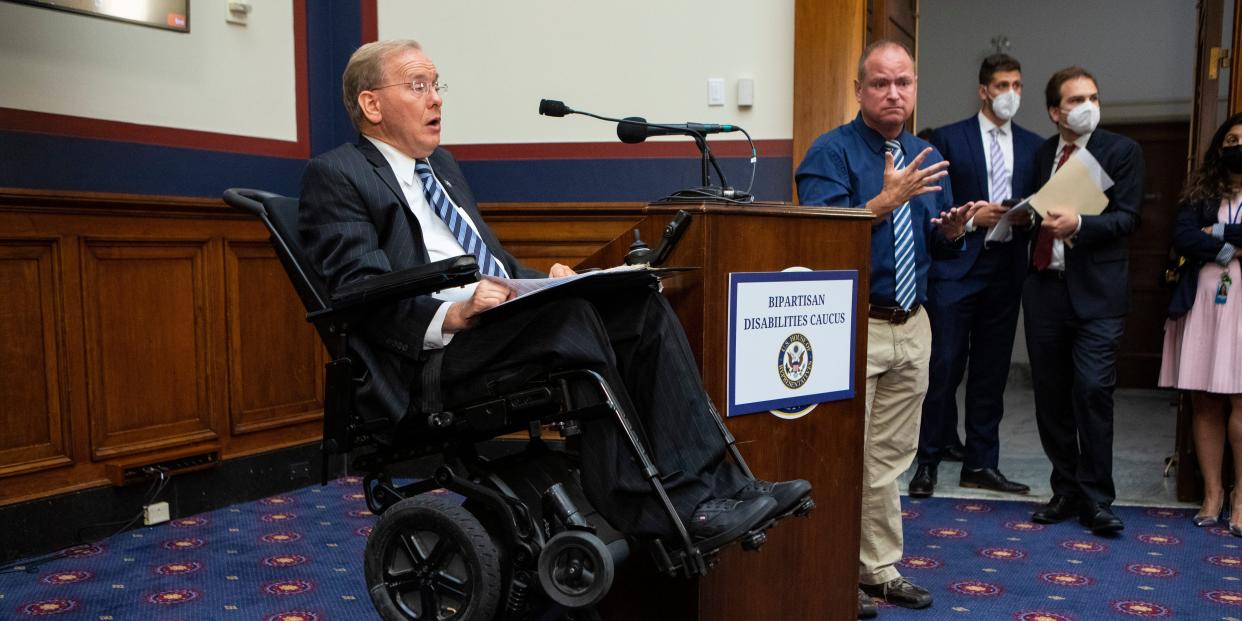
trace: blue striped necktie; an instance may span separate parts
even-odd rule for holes
[[[479,269],[482,274],[497,277],[505,277],[506,273],[499,261],[493,256],[480,236],[452,204],[443,188],[435,177],[429,165],[423,161],[417,161],[415,170],[421,181],[424,193],[429,204],[433,210],[444,222],[467,254],[472,254],[476,256]]]
[[[895,298],[898,305],[905,310],[911,309],[914,305],[916,294],[914,245],[909,201],[907,201],[892,213],[894,236],[895,278],[896,283]],[[894,139],[885,142],[886,149],[893,154],[895,169],[901,169],[904,164],[904,155],[900,143]]]

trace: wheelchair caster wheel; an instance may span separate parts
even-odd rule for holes
[[[743,536],[740,541],[741,546],[744,550],[751,551],[757,550],[767,541],[767,536],[765,531],[752,531]]]
[[[607,547],[595,534],[579,531],[564,531],[553,536],[543,548],[538,561],[538,577],[543,590],[552,601],[568,608],[582,608],[596,604],[603,599],[610,589],[614,578],[614,565],[612,556]]]
[[[796,517],[801,517],[810,513],[816,506],[814,500],[809,497],[805,497],[800,503],[797,508],[795,508],[792,515]]]
[[[395,503],[379,519],[368,540],[364,556],[366,582],[373,605],[385,621],[404,621],[430,619],[441,621],[490,621],[497,611],[502,584],[498,549],[486,530],[472,514],[460,506],[435,498],[414,497]]]

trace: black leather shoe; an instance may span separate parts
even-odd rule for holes
[[[985,468],[974,470],[963,468],[960,477],[959,486],[969,488],[979,488],[1008,493],[1027,494],[1030,490],[1029,486],[1008,480],[999,470],[992,468]]]
[[[926,608],[932,604],[932,595],[925,589],[914,584],[904,577],[899,577],[888,582],[877,585],[860,585],[861,589],[868,595],[877,599],[882,599],[895,606],[914,609]]]
[[[964,461],[965,455],[965,449],[963,444],[955,438],[952,442],[942,448],[941,457],[944,461],[960,462]]]
[[[1053,524],[1062,522],[1074,516],[1079,510],[1079,504],[1077,500],[1066,496],[1054,495],[1046,505],[1032,514],[1031,521],[1042,524]]]
[[[914,476],[911,480],[908,487],[908,493],[910,497],[921,498],[931,497],[933,495],[935,486],[937,481],[937,465],[928,465],[920,464],[918,467]]]
[[[870,619],[875,618],[878,614],[878,608],[873,599],[869,596],[860,588],[858,591],[858,596],[857,619]]]
[[[1101,504],[1089,506],[1081,513],[1079,519],[1080,523],[1091,529],[1094,534],[1101,535],[1113,535],[1124,529],[1124,523],[1112,512],[1108,506]]]
[[[739,537],[764,521],[765,517],[774,508],[776,501],[772,498],[765,495],[748,500],[740,500],[724,498],[709,500],[699,504],[686,527],[693,540],[705,542],[703,547],[716,547]]]
[[[767,518],[774,518],[797,508],[800,502],[811,492],[812,486],[808,481],[799,479],[777,482],[773,482],[757,479],[752,479],[732,497],[738,500],[749,500],[761,497],[771,497],[776,503]]]

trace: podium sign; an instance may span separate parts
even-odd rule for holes
[[[727,367],[727,415],[731,416],[853,398],[858,272],[853,270],[832,271],[760,272],[730,273],[729,278],[729,313]]]

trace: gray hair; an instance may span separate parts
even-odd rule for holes
[[[342,85],[344,105],[356,129],[362,131],[365,125],[365,118],[358,102],[358,96],[362,91],[381,86],[380,82],[384,77],[384,62],[389,55],[408,50],[421,50],[420,44],[416,41],[408,39],[380,41],[368,43],[360,47],[351,55],[342,77]]]

